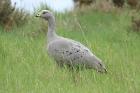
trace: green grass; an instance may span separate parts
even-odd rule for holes
[[[131,31],[130,27],[130,17],[127,12],[122,12],[121,14],[113,13],[104,13],[96,11],[88,12],[82,13],[83,12],[61,15],[57,15],[57,33],[61,35],[81,42],[88,46],[97,56],[103,60],[106,65],[108,70],[108,74],[100,74],[93,70],[84,70],[80,71],[77,75],[65,69],[58,68],[53,60],[48,56],[45,49],[46,36],[42,33],[36,36],[33,35],[32,32],[38,31],[40,27],[39,28],[41,22],[36,18],[35,21],[31,20],[28,24],[23,27],[19,28],[15,28],[13,32],[8,33],[1,30],[0,33],[0,93],[140,93],[140,69],[139,71],[140,63],[140,34],[135,32]]]

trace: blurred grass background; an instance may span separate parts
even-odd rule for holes
[[[135,12],[135,10],[127,8],[119,9],[121,8],[113,8],[108,11],[101,10],[103,9],[99,7],[93,8],[86,7],[88,8],[81,8],[69,13],[63,14],[56,14],[57,28],[57,32],[58,34],[81,42],[85,45],[89,47],[97,56],[103,60],[106,65],[108,70],[108,74],[100,74],[93,70],[83,70],[76,74],[73,73],[66,69],[62,69],[57,67],[54,62],[47,54],[45,48],[46,37],[47,27],[47,23],[40,19],[34,17],[34,15],[28,15],[28,21],[25,21],[25,24],[18,26],[12,26],[12,28],[8,33],[1,25],[0,30],[0,86],[0,93],[62,93],[122,93],[140,93],[140,69],[139,71],[140,63],[140,35],[139,31],[134,31],[132,23],[132,15],[139,14],[139,12]],[[75,75],[75,78],[72,76]]]

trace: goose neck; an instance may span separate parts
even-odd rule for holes
[[[51,41],[53,39],[57,36],[55,30],[55,20],[53,16],[52,19],[51,17],[48,21],[48,30],[47,35],[48,41]]]

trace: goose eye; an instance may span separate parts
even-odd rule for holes
[[[44,14],[46,14],[46,12],[41,13]]]

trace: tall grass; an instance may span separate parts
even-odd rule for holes
[[[57,33],[60,35],[77,40],[81,42],[90,47],[91,50],[99,57],[103,60],[106,65],[108,70],[108,74],[100,74],[93,70],[83,70],[76,74],[73,73],[66,69],[62,69],[56,66],[54,61],[47,55],[45,48],[46,37],[45,37],[44,33],[40,34],[36,36],[28,35],[30,33],[38,31],[40,27],[41,21],[37,19],[33,18],[28,24],[23,27],[15,29],[15,31],[8,33],[0,31],[1,36],[0,37],[0,69],[1,67],[0,74],[0,93],[61,93],[113,93],[140,93],[140,87],[139,89],[140,81],[140,69],[139,71],[140,63],[140,40],[139,33],[137,33],[130,31],[129,27],[131,20],[127,12],[123,12],[119,14],[115,13],[106,13],[95,11],[85,12],[86,13],[81,12],[62,15],[56,15],[57,27]],[[72,76],[75,75],[75,78]]]

